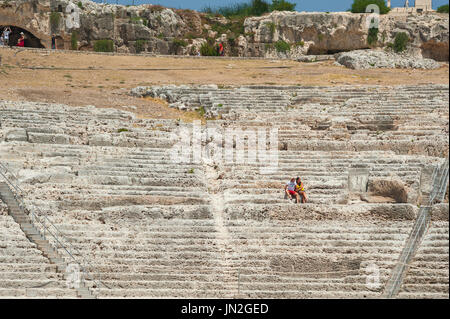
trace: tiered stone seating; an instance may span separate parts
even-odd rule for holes
[[[449,298],[449,223],[444,221],[434,221],[424,238],[408,271],[398,296],[400,298]]]
[[[187,215],[172,219],[144,217],[159,208],[153,207],[152,209],[142,208],[147,214],[139,215],[132,219],[123,218],[119,222],[112,224],[108,221],[105,225],[96,223],[72,224],[65,223],[59,226],[67,236],[74,239],[73,243],[82,252],[89,255],[92,263],[89,270],[109,288],[103,287],[98,290],[99,297],[113,297],[154,298],[165,297],[178,298],[182,297],[189,298],[231,297],[236,292],[223,262],[223,255],[220,251],[214,223],[211,218],[195,219]],[[178,211],[183,211],[184,207],[177,207]]]
[[[27,192],[26,202],[36,204],[51,219],[77,250],[74,254],[89,261],[88,270],[104,284],[96,288],[96,295],[105,298],[124,297],[145,298],[173,297],[330,298],[379,298],[409,234],[416,214],[422,169],[443,161],[438,157],[448,152],[448,85],[392,88],[370,87],[345,88],[253,87],[234,89],[175,87],[157,89],[155,95],[167,98],[171,103],[182,102],[190,107],[201,106],[222,114],[222,119],[214,121],[216,126],[256,128],[265,125],[279,127],[279,168],[269,174],[260,174],[260,164],[187,164],[173,162],[170,148],[178,139],[177,128],[186,125],[176,121],[138,119],[132,113],[108,109],[80,108],[34,103],[0,102],[0,158],[19,178],[21,187]],[[367,169],[370,181],[377,178],[400,180],[412,193],[407,203],[369,203],[351,196],[348,186],[349,171],[355,168]],[[296,205],[284,199],[282,187],[293,176],[302,176],[310,200],[308,204]],[[426,284],[422,286],[414,280],[404,288],[408,297],[428,292]],[[379,271],[379,286],[367,286],[367,277],[374,265]],[[432,265],[434,256],[423,255],[423,259]],[[446,285],[439,280],[439,289]]]
[[[237,265],[240,269],[240,295],[251,298],[379,298],[381,292],[412,225],[410,221],[402,222],[378,222],[358,221],[353,218],[352,222],[340,220],[326,221],[309,220],[283,221],[271,220],[262,222],[253,220],[231,220],[228,224],[234,247],[233,257],[237,259]],[[367,277],[373,274],[371,267],[376,267],[376,284],[371,287]]]
[[[228,125],[248,128],[264,126],[278,127],[280,139],[288,150],[297,150],[328,151],[332,150],[349,151],[392,150],[399,154],[421,154],[435,156],[442,156],[448,153],[448,116],[449,90],[447,85],[431,85],[429,86],[400,86],[387,88],[384,86],[358,87],[260,87],[256,86],[233,89],[225,89],[198,87],[174,86],[145,88],[141,87],[135,89],[132,93],[142,96],[148,95],[164,98],[175,105],[180,102],[190,108],[203,107],[214,114],[220,114]]]
[[[317,204],[325,203],[329,204],[336,203],[345,203],[348,196],[348,182],[349,170],[353,168],[366,168],[369,173],[369,179],[375,179],[380,178],[401,180],[405,186],[418,190],[422,167],[430,160],[423,156],[399,156],[391,152],[362,152],[357,155],[346,152],[279,151],[279,166],[277,171],[270,174],[259,174],[259,165],[247,165],[243,164],[238,166],[226,165],[224,180],[225,189],[224,194],[229,203],[282,203],[284,200],[282,196],[282,188],[293,176],[301,176],[307,190],[310,203]],[[412,203],[417,198],[411,198]]]
[[[0,298],[76,298],[76,290],[68,288],[61,274],[57,273],[54,265],[50,264],[47,258],[43,256],[36,246],[27,239],[17,223],[7,213],[7,208],[4,203],[0,201]]]
[[[221,265],[221,254],[216,252],[215,232],[203,178],[201,165],[181,165],[173,163],[168,150],[160,140],[170,140],[169,132],[164,132],[171,127],[160,122],[135,120],[119,112],[110,118],[104,119],[106,130],[96,128],[95,134],[110,137],[115,135],[120,128],[128,128],[131,133],[123,132],[119,134],[134,134],[147,143],[144,147],[128,141],[117,146],[92,144],[88,126],[99,121],[94,111],[86,117],[87,124],[77,134],[83,138],[67,139],[65,143],[53,143],[52,139],[33,141],[16,139],[3,144],[1,150],[2,156],[21,181],[21,186],[28,194],[26,201],[35,203],[41,208],[71,242],[75,249],[71,251],[77,258],[88,256],[91,266],[87,269],[105,285],[96,293],[101,297],[177,297],[225,295],[229,289],[216,289],[227,281],[219,281]],[[30,131],[30,124],[26,117],[18,117],[1,122],[6,140],[11,128]],[[37,112],[56,127],[58,120],[51,117],[58,105]],[[83,127],[77,120],[64,122],[69,133],[73,127]],[[141,276],[149,271],[147,267],[151,267],[155,276],[143,282]],[[70,119],[79,110],[67,108],[63,114]],[[10,107],[4,104],[3,114],[11,115]],[[126,246],[134,247],[125,254],[118,251]],[[25,108],[22,112],[34,111],[37,105],[30,103],[30,111]],[[122,218],[139,217],[121,224]],[[174,282],[166,287],[165,277]],[[191,251],[187,242],[190,238],[193,242]],[[127,226],[138,227],[128,231]],[[154,136],[148,136],[149,132],[156,132]],[[180,275],[173,280],[173,273]],[[137,241],[130,244],[135,236]],[[103,249],[105,244],[111,249]],[[97,252],[94,248],[103,247]],[[137,267],[135,272],[130,267]],[[156,272],[159,268],[159,278]]]

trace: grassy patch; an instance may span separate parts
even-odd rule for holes
[[[378,41],[378,28],[370,28],[368,33],[367,42],[369,45],[370,46],[376,45]]]
[[[61,16],[59,12],[51,12],[50,17],[50,25],[52,29],[53,30],[57,30],[59,27],[61,19]]]
[[[290,44],[282,40],[279,40],[274,44],[275,48],[277,51],[278,52],[286,53],[286,52],[290,51]]]
[[[142,17],[137,16],[139,17],[134,17],[130,18],[130,23],[137,24],[143,24],[144,26],[148,26],[148,20]]]
[[[196,110],[201,117],[205,117],[204,116],[206,112],[205,108],[202,106],[201,106]]]
[[[219,55],[217,49],[217,47],[213,44],[209,43],[205,43],[201,46],[200,51],[201,55],[204,56],[217,56]]]
[[[324,40],[324,36],[321,32],[320,34],[319,32],[318,37],[319,42],[322,42]]]
[[[181,39],[173,39],[172,44],[173,42],[175,52],[177,52],[179,48],[184,47],[186,47],[188,44],[185,40]]]
[[[137,39],[134,45],[135,50],[138,54],[144,51],[145,51],[145,46],[147,43],[147,41],[145,40],[139,39],[138,41]]]
[[[271,33],[272,38],[276,30],[276,26],[277,27],[275,23],[273,22],[267,22],[266,25],[270,31]]]
[[[271,4],[263,0],[252,0],[244,3],[236,3],[231,5],[214,8],[210,6],[205,7],[202,11],[210,15],[222,15],[228,18],[241,17],[260,16],[273,11],[295,11],[296,3],[291,3],[285,0],[273,0]]]
[[[78,33],[77,31],[73,31],[71,35],[71,49],[74,50],[78,50]]]
[[[105,40],[99,40],[94,43],[94,51],[97,52],[113,52],[114,50],[114,46],[113,41],[108,39],[103,39]]]

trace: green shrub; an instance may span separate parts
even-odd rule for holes
[[[179,39],[173,39],[173,44],[177,47],[186,47],[188,44],[185,40]]]
[[[296,4],[295,3],[291,3],[284,0],[273,0],[273,2],[269,9],[272,11],[294,11],[296,6]]]
[[[147,42],[146,40],[139,39],[135,42],[134,46],[136,53],[140,53],[144,51],[145,50],[145,46]]]
[[[384,0],[354,0],[354,3],[353,3],[350,11],[353,13],[366,13],[366,9],[370,4],[374,4],[378,6],[380,10],[379,14],[384,14],[389,13],[390,9],[386,4]]]
[[[142,23],[144,26],[148,26],[148,20],[142,17],[132,17],[131,19],[130,17],[130,22],[134,24],[138,24]]]
[[[80,9],[83,9],[83,5],[81,1],[80,0],[77,4]]]
[[[78,33],[77,31],[73,31],[71,35],[71,49],[74,50],[78,50]]]
[[[266,43],[265,46],[265,51],[268,51],[274,49],[274,44],[270,43]]]
[[[378,40],[378,28],[370,28],[368,33],[367,42],[370,46],[377,44]]]
[[[189,44],[184,40],[180,39],[173,39],[172,44],[173,42],[173,46],[174,52],[176,55],[180,47],[185,47]]]
[[[273,22],[267,22],[266,25],[269,29],[271,33],[272,37],[273,36],[276,30],[276,24]]]
[[[200,106],[197,110],[198,114],[202,117],[206,114],[206,111],[204,107],[202,106]]]
[[[219,34],[225,34],[232,33],[236,36],[240,34],[244,34],[245,30],[244,26],[245,18],[241,17],[237,17],[239,18],[233,18],[229,23],[225,24],[223,24],[216,22],[211,23],[211,29]]]
[[[59,12],[51,12],[50,17],[50,24],[52,29],[54,30],[58,29],[60,24],[61,18],[61,16]]]
[[[449,13],[449,4],[445,4],[447,5],[443,5],[437,8],[437,12],[440,13]]]
[[[280,40],[276,42],[274,46],[277,51],[277,52],[281,52],[286,53],[288,51],[290,51],[290,44],[282,40]]]
[[[228,18],[235,17],[239,17],[260,16],[266,13],[277,10],[278,11],[294,11],[296,4],[289,2],[285,0],[273,0],[271,4],[263,0],[252,0],[245,3],[238,3],[231,5],[217,8],[213,8],[209,6],[203,8],[202,12],[212,15],[216,15],[218,14],[224,16]]]
[[[219,55],[217,51],[217,47],[216,46],[209,43],[205,43],[201,46],[200,51],[201,55],[204,56],[217,56]]]
[[[250,15],[255,16],[260,16],[265,13],[269,12],[269,8],[270,8],[268,3],[262,0],[252,0],[250,8]]]
[[[406,33],[402,32],[396,34],[393,46],[394,51],[398,53],[406,50],[408,42],[409,42],[409,37]]]
[[[118,133],[126,132],[130,131],[128,129],[124,128],[120,128],[119,130],[118,128]]]
[[[114,46],[113,41],[108,39],[103,39],[105,40],[99,40],[94,43],[94,51],[97,52],[113,52],[114,50]]]

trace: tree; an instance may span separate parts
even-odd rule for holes
[[[408,35],[404,32],[401,32],[396,34],[393,46],[394,50],[394,51],[398,53],[406,50],[408,42],[410,40]]]
[[[252,0],[251,11],[251,15],[258,16],[260,16],[270,11],[269,8],[269,4],[266,2],[262,0]]]
[[[443,5],[437,8],[437,12],[442,13],[449,13],[449,4],[445,4],[447,5]]]
[[[351,11],[353,13],[366,13],[366,9],[369,5],[373,4],[378,6],[379,8],[379,13],[381,14],[385,14],[389,12],[391,10],[387,6],[384,0],[354,0],[354,3],[352,4]]]
[[[272,3],[272,5],[270,7],[271,11],[294,11],[296,6],[296,4],[295,3],[291,3],[287,1],[283,0],[273,0]]]

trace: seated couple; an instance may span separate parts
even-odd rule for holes
[[[291,196],[295,196],[296,200],[296,203],[299,203],[301,199],[302,204],[307,202],[307,198],[302,181],[301,181],[300,177],[295,178],[297,179],[293,178],[285,185],[285,192],[289,199],[290,199],[294,198]]]

